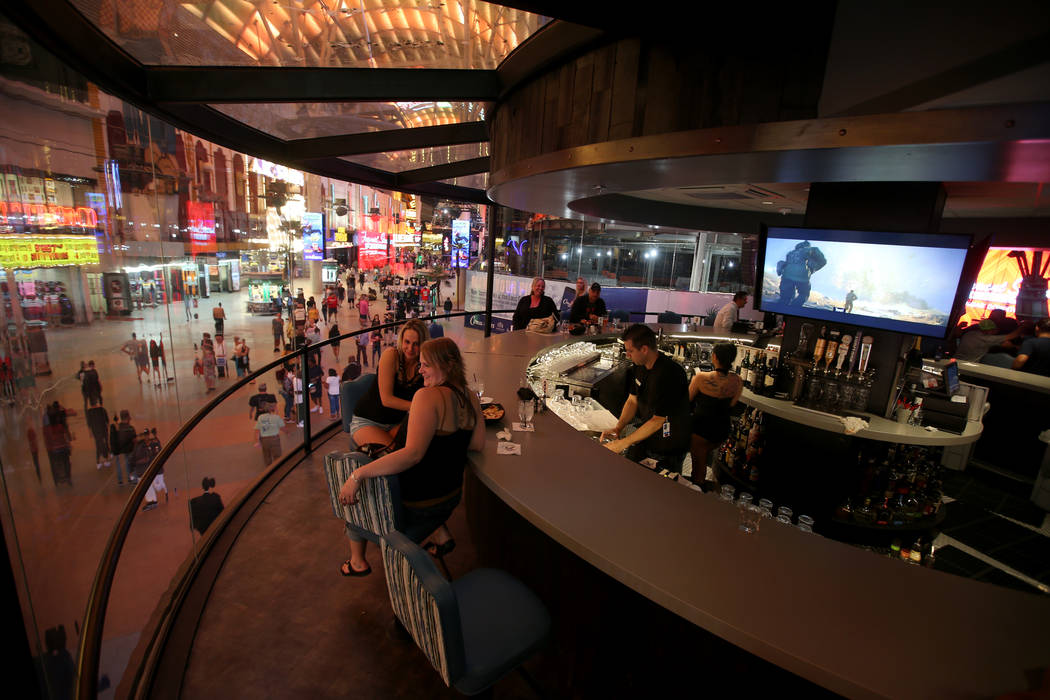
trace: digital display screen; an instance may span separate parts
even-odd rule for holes
[[[323,240],[322,215],[318,212],[305,212],[302,217],[303,259],[317,261],[324,259]]]
[[[970,243],[970,236],[769,227],[766,232],[758,261],[759,282],[757,291],[759,308],[763,311],[926,336],[943,337],[947,330]]]

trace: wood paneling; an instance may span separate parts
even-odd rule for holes
[[[638,38],[621,40],[592,50],[542,74],[507,96],[498,106],[493,121],[491,149],[493,170],[545,153],[594,143],[687,130],[815,117],[824,70],[819,51],[782,56],[719,53],[708,55],[693,47],[670,47]]]

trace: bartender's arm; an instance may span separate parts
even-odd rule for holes
[[[666,417],[654,415],[628,436],[606,443],[605,447],[614,452],[619,453],[624,451],[632,445],[640,442],[648,438],[661,430]]]

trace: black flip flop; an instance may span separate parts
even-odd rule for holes
[[[351,560],[347,559],[344,563],[346,570],[345,572],[341,565],[340,572],[343,576],[354,577],[361,577],[366,576],[372,573],[371,566],[362,571],[354,570],[351,564]]]

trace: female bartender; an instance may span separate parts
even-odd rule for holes
[[[422,348],[420,369],[425,385],[414,397],[406,429],[399,431],[393,442],[398,449],[356,470],[340,489],[340,500],[347,505],[356,503],[360,482],[371,477],[398,474],[404,517],[399,529],[411,540],[418,543],[434,532],[432,540],[422,546],[438,556],[451,552],[455,544],[444,525],[461,499],[463,475],[468,450],[479,451],[485,446],[485,426],[478,398],[467,389],[462,356],[454,341],[447,337],[426,341]],[[344,562],[341,573],[346,576],[364,576],[372,571],[365,558],[366,540],[351,533],[351,558]]]
[[[730,409],[738,401],[744,385],[739,375],[728,372],[736,356],[736,346],[729,343],[721,343],[714,346],[712,354],[713,371],[699,373],[694,376],[689,385],[689,400],[696,401],[692,420],[693,432],[690,449],[692,461],[692,482],[700,486],[705,480],[709,451],[723,442],[728,435],[730,426]]]
[[[350,428],[352,449],[359,445],[389,442],[389,431],[403,419],[415,394],[423,385],[423,379],[419,371],[419,354],[421,345],[427,337],[426,326],[419,320],[410,320],[401,327],[396,345],[385,350],[380,358],[376,380],[360,399],[354,409]]]
[[[553,315],[555,324],[560,318],[557,307],[552,299],[544,294],[546,284],[542,278],[533,278],[531,294],[523,297],[519,300],[513,316],[513,330],[525,329],[532,320],[547,319]]]

